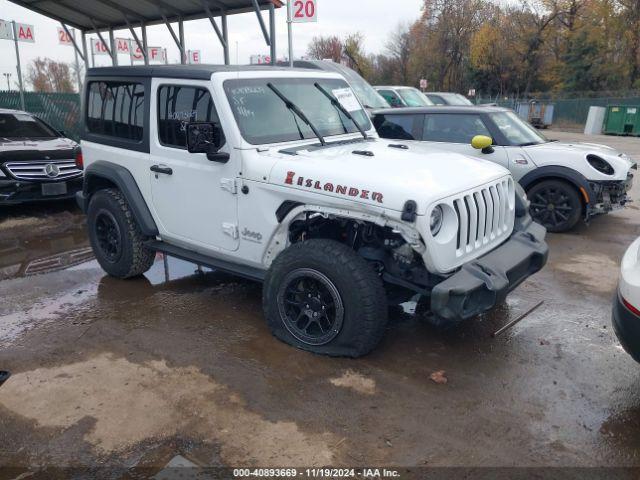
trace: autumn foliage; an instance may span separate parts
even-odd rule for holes
[[[578,92],[640,89],[640,0],[529,0],[517,2],[492,2],[488,0],[424,0],[421,11],[416,13],[415,22],[398,26],[389,37],[385,51],[375,54],[366,54],[362,48],[362,36],[355,34],[343,40],[337,37],[315,38],[309,46],[308,55],[314,58],[330,58],[347,62],[374,84],[394,84],[417,85],[421,77],[429,80],[429,90],[446,90],[466,93],[470,87],[487,94],[524,96],[539,91]]]

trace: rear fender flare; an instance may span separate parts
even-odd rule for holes
[[[125,198],[142,233],[146,236],[155,237],[159,234],[157,226],[134,178],[130,171],[120,165],[106,161],[96,161],[88,166],[85,171],[82,196],[78,198],[78,202],[83,211],[86,212],[91,196],[103,186],[105,181],[114,185],[121,191]]]

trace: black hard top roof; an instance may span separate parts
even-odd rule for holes
[[[416,107],[391,108],[375,110],[373,114],[415,114],[438,113],[456,113],[460,114],[467,113],[482,113],[503,112],[511,110],[503,107],[476,105],[478,106],[438,106]]]
[[[196,65],[165,65],[105,67],[89,68],[87,77],[144,77],[167,78],[192,79],[201,79],[206,80],[210,79],[212,74],[219,72],[234,72],[257,71],[271,72],[275,71],[298,72],[304,72],[309,73],[308,69],[277,67],[266,65],[215,65],[200,64]]]

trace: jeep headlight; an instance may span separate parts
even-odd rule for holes
[[[436,236],[440,231],[442,227],[443,223],[443,208],[439,205],[432,210],[430,218],[430,228],[432,236]]]

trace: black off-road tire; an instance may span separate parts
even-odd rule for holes
[[[574,228],[581,218],[583,207],[580,195],[577,189],[572,185],[567,182],[553,179],[540,181],[527,190],[527,196],[531,204],[530,209],[530,213],[533,219],[547,228],[548,232],[557,233],[565,232]],[[548,208],[550,204],[552,208]]]
[[[267,273],[263,287],[263,309],[270,329],[274,336],[295,347],[312,352],[329,356],[358,357],[365,355],[375,348],[384,335],[388,320],[386,295],[382,281],[370,264],[348,247],[334,240],[314,239],[292,245],[278,256]],[[334,286],[343,307],[342,321],[334,337],[322,344],[310,344],[297,337],[287,325],[281,309],[285,303],[283,290],[290,284],[289,278],[299,272],[311,272],[310,275],[320,274]]]
[[[154,263],[155,252],[144,246],[145,237],[141,232],[125,199],[121,192],[116,189],[103,189],[92,195],[88,208],[87,215],[89,238],[96,258],[103,269],[111,276],[123,279],[139,276],[149,270]],[[112,222],[115,226],[112,237],[119,242],[120,248],[115,251],[105,248],[100,240],[103,236],[99,231],[105,222]]]

